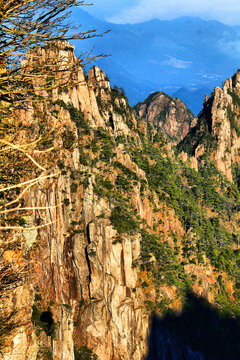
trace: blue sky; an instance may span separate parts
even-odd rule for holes
[[[95,17],[102,18],[111,22],[120,23],[135,23],[149,20],[153,18],[165,19],[171,19],[183,16],[198,16],[207,20],[217,20],[229,25],[240,25],[240,0],[92,0],[93,6],[87,6],[83,8]]]

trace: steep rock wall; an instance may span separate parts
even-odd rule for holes
[[[183,139],[187,134],[189,130],[194,119],[194,115],[187,108],[185,104],[177,98],[173,98],[166,94],[162,92],[157,92],[150,95],[147,99],[142,102],[137,104],[134,108],[138,116],[139,116],[145,119],[149,122],[155,125],[155,127],[162,131],[171,142],[177,143]]]
[[[239,99],[240,93],[239,84],[240,72],[238,71],[233,77],[225,81],[223,88],[216,87],[211,97],[206,97],[203,110],[199,115],[197,123],[180,145],[180,148],[192,155],[200,161],[203,156],[210,156],[219,170],[226,176],[229,181],[233,180],[232,168],[235,163],[239,163],[239,148],[240,144],[239,133],[239,123],[240,103]]]
[[[68,173],[63,175],[53,164],[48,164],[51,172],[56,174],[56,179],[44,179],[35,187],[29,190],[25,197],[26,207],[49,208],[46,210],[37,210],[30,216],[29,221],[43,227],[36,230],[15,231],[11,237],[19,237],[19,242],[28,260],[24,259],[27,264],[29,276],[24,279],[24,284],[4,293],[1,309],[10,315],[17,308],[17,314],[14,318],[14,322],[24,318],[7,339],[7,344],[0,358],[4,359],[43,359],[46,354],[52,352],[53,359],[74,359],[74,347],[88,346],[101,359],[141,359],[146,352],[146,342],[149,316],[145,309],[140,289],[135,293],[131,290],[137,287],[138,269],[132,269],[132,262],[139,257],[140,247],[140,237],[125,236],[122,243],[113,244],[117,232],[107,219],[102,219],[103,213],[111,213],[111,204],[95,195],[93,191],[94,176],[90,167],[79,164],[78,134],[76,125],[71,121],[69,111],[64,109],[57,126],[60,133],[64,127],[69,129],[75,137],[75,144],[72,149],[55,154],[68,170]],[[108,114],[104,117],[100,114],[96,98],[101,92],[103,101],[109,98],[110,85],[102,71],[95,67],[89,71],[88,81],[85,81],[83,70],[79,67],[76,76],[78,84],[68,92],[53,90],[52,101],[60,100],[81,110],[91,129],[99,127],[106,128],[106,122],[110,119]],[[50,311],[55,324],[54,336],[51,341],[42,329],[36,336],[36,322],[31,320],[32,306],[36,306],[40,313]],[[67,47],[63,44],[63,49],[59,51],[55,48],[38,49],[44,62],[56,56],[75,62],[72,45]],[[72,194],[71,186],[73,182],[69,175],[77,173],[81,181],[81,173],[89,174],[89,183],[85,188],[80,184]],[[129,131],[119,114],[112,113],[113,129],[116,133]],[[31,111],[21,113],[22,121],[25,126],[37,123]],[[13,266],[17,255],[15,251],[6,250],[3,254]],[[59,113],[59,105],[52,105],[47,110],[49,115],[54,108]],[[64,134],[62,138],[55,139],[56,145],[64,141]],[[35,56],[30,54],[27,61],[31,64]],[[17,266],[21,267],[21,258],[16,260]],[[50,122],[55,120],[50,116]]]
[[[21,181],[27,181],[38,176],[38,180],[23,195],[21,206],[33,209],[24,213],[21,228],[4,232],[1,236],[1,253],[0,324],[5,324],[0,333],[1,347],[0,358],[15,360],[59,359],[73,360],[79,357],[94,358],[95,353],[99,360],[143,359],[147,353],[147,340],[151,325],[150,317],[153,310],[163,315],[169,308],[178,313],[182,311],[185,291],[190,286],[193,292],[206,298],[213,304],[216,300],[216,296],[224,294],[224,299],[235,304],[233,281],[226,272],[230,265],[225,265],[225,259],[231,251],[238,260],[237,226],[238,216],[234,211],[232,223],[224,209],[215,207],[219,187],[234,193],[229,184],[214,182],[210,189],[211,197],[206,196],[208,172],[199,174],[176,159],[171,147],[157,129],[158,125],[150,131],[146,121],[135,117],[122,90],[111,88],[104,74],[97,66],[90,70],[86,79],[82,67],[75,67],[74,85],[47,91],[38,104],[30,103],[28,110],[22,110],[19,116],[22,123],[21,130],[15,141],[23,146],[29,139],[34,142],[41,135],[46,141],[31,149],[31,156],[38,162],[32,165]],[[35,50],[42,60],[49,62],[54,58],[75,65],[74,48],[65,42]],[[206,115],[199,128],[212,130],[212,123]],[[179,350],[198,359],[198,352],[184,346]],[[161,336],[164,353],[170,351],[165,342],[168,332]],[[212,110],[211,103],[207,102],[204,110],[208,115]],[[197,151],[200,158],[205,152],[204,143]],[[192,158],[192,167],[198,168],[196,156]],[[29,54],[28,59],[30,66],[35,58],[34,54]],[[222,96],[230,102],[229,94],[220,93],[219,100]],[[234,232],[231,240],[227,230]],[[223,226],[227,226],[222,233],[218,232]],[[57,78],[55,83],[65,81]],[[52,151],[43,151],[50,146]],[[171,350],[172,357],[177,351]]]

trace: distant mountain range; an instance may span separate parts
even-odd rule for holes
[[[173,96],[177,96],[188,105],[196,115],[201,108],[205,93],[211,92],[215,86],[220,85],[224,79],[228,77],[240,67],[240,26],[231,27],[216,21],[206,21],[199,18],[183,17],[169,21],[163,21],[156,19],[143,23],[122,25],[109,23],[93,17],[79,7],[71,15],[73,23],[83,24],[81,30],[96,29],[100,33],[110,29],[111,31],[103,36],[84,41],[75,42],[77,54],[90,51],[95,44],[92,54],[105,53],[112,56],[96,61],[98,65],[109,75],[111,83],[124,87],[132,105],[144,99],[152,92],[161,90]]]
[[[212,89],[206,87],[195,90],[189,90],[183,87],[173,93],[172,96],[173,97],[180,99],[181,101],[185,103],[188,108],[191,109],[194,114],[197,115],[202,108],[204,99],[206,94],[210,94],[212,91]]]

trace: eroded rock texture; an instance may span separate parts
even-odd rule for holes
[[[212,173],[205,166],[204,157],[207,147],[198,134],[209,133],[216,141],[216,148],[210,155],[221,171],[231,180],[231,162],[238,161],[238,137],[236,124],[238,111],[238,76],[226,82],[223,90],[216,88],[214,97],[206,101],[204,109],[191,133],[190,150],[181,142],[183,152],[178,159],[160,129],[176,142],[185,136],[193,119],[182,102],[160,93],[154,94],[151,104],[142,103],[138,111],[148,119],[136,118],[122,90],[117,88],[111,89],[105,74],[97,67],[90,69],[88,76],[84,76],[82,67],[77,66],[74,75],[74,84],[46,91],[36,104],[29,99],[28,107],[16,115],[21,120],[21,130],[12,141],[21,146],[31,141],[33,145],[21,181],[32,181],[26,191],[14,193],[24,211],[16,209],[18,226],[1,232],[0,343],[2,360],[35,360],[39,359],[70,360],[77,358],[94,359],[94,354],[101,360],[143,360],[148,351],[147,341],[151,326],[150,317],[153,310],[162,315],[169,309],[179,313],[182,309],[187,289],[222,307],[227,303],[235,306],[238,294],[234,285],[237,281],[238,241],[238,214],[236,204],[236,189],[216,172]],[[26,57],[30,67],[37,59],[51,64],[52,59],[75,65],[74,47],[63,41],[37,50]],[[9,217],[1,218],[3,225],[10,226]],[[63,84],[66,78],[56,78],[56,83]],[[198,350],[189,349],[187,353],[198,354]],[[231,261],[227,260],[230,253],[234,255]],[[229,208],[235,210],[230,217]],[[231,200],[227,203],[226,192]],[[1,206],[6,198],[1,197]],[[189,164],[187,152],[191,155]],[[222,164],[219,159],[226,157]],[[11,209],[13,204],[4,207]],[[148,122],[154,125],[150,129]]]
[[[239,163],[239,149],[240,145],[239,138],[239,107],[240,103],[239,99],[240,93],[240,88],[239,84],[240,72],[238,71],[233,77],[225,81],[223,88],[216,87],[211,97],[206,98],[202,112],[199,114],[197,124],[191,130],[188,135],[179,146],[200,161],[205,156],[210,157],[220,171],[225,174],[229,181],[233,181],[233,175],[232,171],[235,163]]]
[[[37,210],[28,218],[32,225],[44,226],[32,230],[16,231],[5,237],[9,243],[13,237],[15,247],[19,238],[20,252],[15,249],[3,251],[2,255],[11,271],[23,272],[21,285],[10,286],[2,292],[1,310],[6,318],[10,316],[14,324],[11,334],[7,333],[4,349],[0,358],[4,359],[43,359],[51,352],[54,359],[74,360],[74,347],[88,346],[101,359],[140,359],[146,352],[146,344],[148,325],[148,315],[144,307],[144,299],[139,288],[134,294],[138,279],[138,270],[132,268],[133,262],[140,256],[140,236],[123,236],[121,242],[113,244],[117,233],[105,215],[111,213],[111,202],[97,196],[93,190],[95,174],[87,163],[81,164],[79,160],[81,151],[78,145],[79,134],[76,124],[72,121],[68,110],[64,109],[57,126],[60,132],[65,128],[65,132],[55,140],[55,145],[63,143],[64,150],[54,155],[66,170],[61,172],[55,165],[57,161],[51,160],[50,172],[55,175],[54,179],[44,179],[30,189],[25,196],[25,207],[49,208],[46,210]],[[109,83],[100,69],[96,67],[89,71],[87,82],[80,67],[76,74],[78,85],[68,91],[53,91],[51,104],[43,110],[49,114],[47,122],[54,123],[53,109],[57,115],[60,110],[59,100],[76,109],[80,109],[85,122],[93,129],[97,128],[106,129],[111,116],[111,135],[130,132],[121,115],[112,111],[100,114],[97,97],[103,102],[111,99]],[[58,47],[37,50],[44,62],[57,56],[75,62],[73,46],[62,44],[60,52]],[[38,320],[32,320],[32,305],[41,313],[50,312],[55,324],[54,335],[51,340],[48,334],[39,327]],[[24,125],[38,126],[33,109],[20,114]],[[126,100],[122,98],[111,106],[126,108]],[[75,138],[70,151],[67,136],[71,142],[70,135]],[[30,54],[28,62],[34,61],[34,55]],[[126,161],[121,157],[119,151],[119,161]],[[36,335],[34,327],[40,328]],[[86,185],[80,183],[85,179]]]
[[[155,127],[162,131],[172,142],[177,143],[183,139],[188,133],[192,123],[194,119],[194,116],[191,111],[187,108],[185,104],[177,98],[173,98],[166,94],[160,91],[152,94],[145,100],[142,102],[137,104],[134,108],[138,116],[139,116],[145,119],[149,122],[155,125]]]

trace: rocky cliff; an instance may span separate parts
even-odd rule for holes
[[[92,68],[86,78],[82,68],[77,65],[72,86],[56,87],[43,93],[37,102],[28,98],[28,105],[14,115],[14,122],[7,119],[1,125],[5,128],[4,139],[1,143],[2,184],[0,188],[1,202],[0,325],[0,358],[16,360],[59,359],[140,360],[147,356],[152,311],[163,316],[170,309],[176,313],[181,312],[186,301],[186,292],[190,290],[234,317],[238,312],[239,285],[238,281],[239,245],[238,189],[234,183],[228,181],[211,160],[201,163],[197,173],[189,162],[178,159],[156,124],[135,116],[123,92],[116,87],[112,90],[103,72],[97,67]],[[75,64],[74,47],[64,42],[38,49],[26,57],[30,67],[36,58],[50,62],[59,58]],[[190,343],[188,352],[205,359],[204,348]],[[56,77],[56,86],[63,80]]]
[[[169,140],[175,143],[177,143],[183,139],[188,133],[192,123],[194,119],[194,116],[191,111],[187,108],[185,104],[177,98],[173,98],[163,92],[159,91],[152,94],[145,100],[137,104],[134,108],[137,115],[145,119],[151,123],[159,130],[164,133]]]
[[[233,77],[225,81],[223,88],[216,87],[210,98],[207,96],[205,100],[204,107],[198,118],[196,126],[192,128],[188,135],[178,147],[198,159],[199,162],[204,161],[204,158],[209,157],[220,171],[225,174],[229,181],[233,181],[235,170],[239,163],[239,150],[240,144],[239,140],[240,130],[240,124],[239,119],[240,115],[240,72],[238,71]]]

